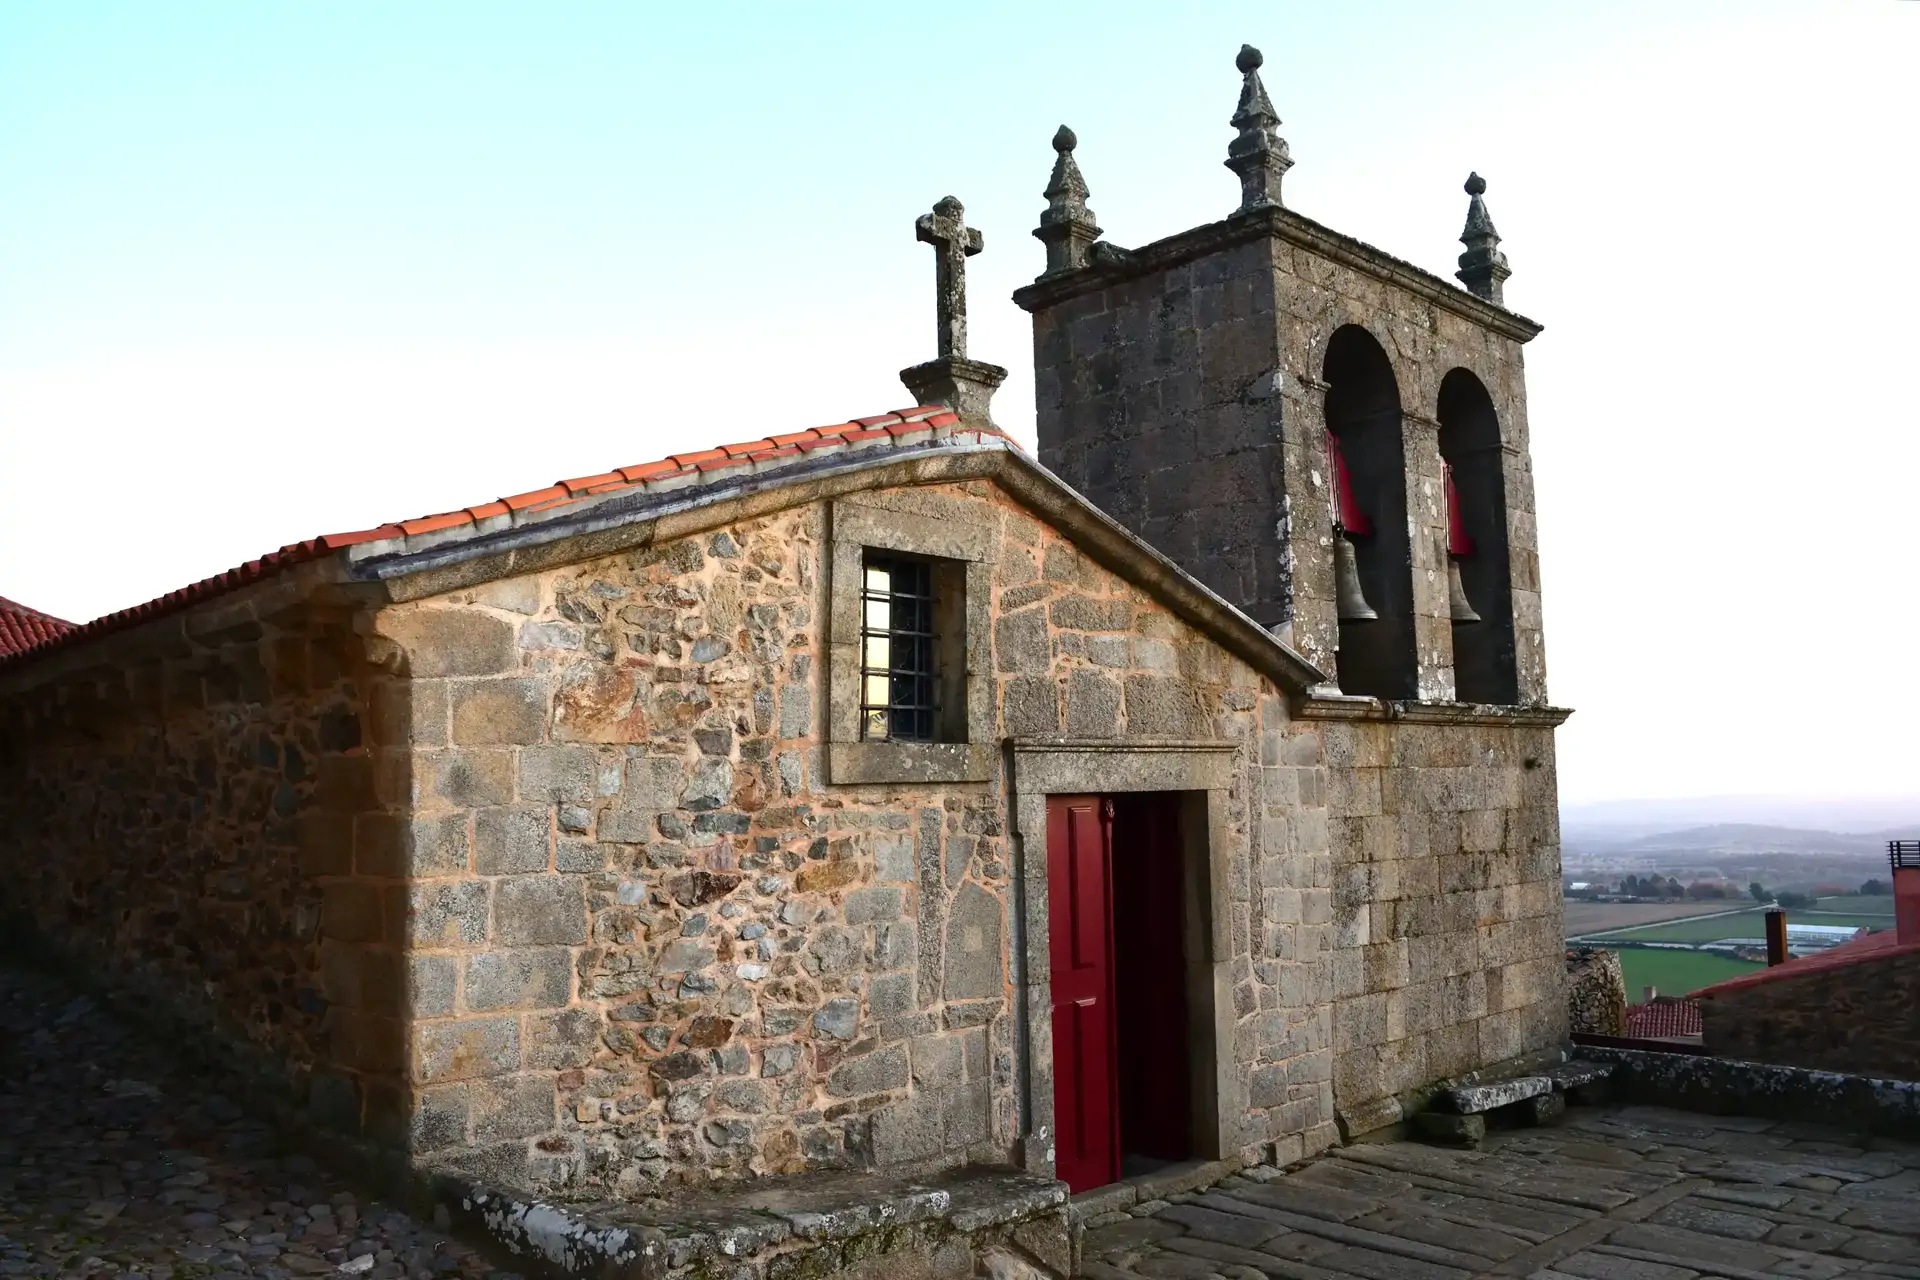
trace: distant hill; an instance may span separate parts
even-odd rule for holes
[[[1820,847],[1827,851],[1869,851],[1883,855],[1886,840],[1920,838],[1920,797],[1876,797],[1809,801],[1762,797],[1703,797],[1699,798],[1566,804],[1560,809],[1564,843],[1593,851],[1618,850],[1649,840],[1654,848],[1715,848],[1724,839],[1729,849],[1754,850],[1751,840],[1781,840],[1780,852],[1807,850],[1807,838],[1829,842]],[[1675,844],[1680,837],[1704,843]]]
[[[1652,834],[1624,841],[1617,846],[1622,852],[1637,853],[1678,852],[1742,855],[1777,853],[1804,855],[1833,854],[1837,855],[1874,856],[1884,854],[1887,836],[1877,833],[1859,834],[1745,823],[1720,823]]]

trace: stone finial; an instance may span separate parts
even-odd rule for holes
[[[958,198],[946,196],[916,220],[916,239],[932,245],[936,252],[936,311],[938,356],[935,360],[901,371],[902,380],[921,404],[948,404],[966,421],[992,426],[988,406],[993,391],[1006,379],[1006,369],[967,358],[965,259],[982,251],[984,242],[980,231],[964,226],[964,209]]]
[[[1464,189],[1471,198],[1466,223],[1460,240],[1468,249],[1458,258],[1459,270],[1456,275],[1472,293],[1497,305],[1503,305],[1503,282],[1512,274],[1506,258],[1498,249],[1500,240],[1483,199],[1487,186],[1485,179],[1475,172],[1467,179]]]
[[[1048,203],[1033,234],[1047,246],[1047,264],[1041,278],[1087,266],[1089,248],[1099,237],[1101,230],[1085,201],[1090,192],[1072,155],[1078,141],[1072,130],[1063,123],[1051,142],[1057,156],[1045,193]]]
[[[1278,134],[1279,121],[1257,72],[1264,62],[1259,50],[1244,44],[1235,61],[1244,78],[1237,109],[1230,122],[1239,132],[1230,145],[1226,166],[1240,176],[1242,190],[1241,213],[1281,205],[1281,178],[1293,164],[1287,143]]]

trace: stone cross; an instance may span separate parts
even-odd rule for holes
[[[983,238],[980,231],[964,226],[962,202],[950,195],[935,204],[931,213],[921,215],[916,222],[917,239],[935,246],[937,270],[936,278],[937,348],[939,356],[965,358],[967,353],[965,258],[983,251]]]
[[[1007,376],[1007,369],[967,357],[965,259],[983,249],[982,233],[964,226],[962,202],[948,195],[915,221],[917,240],[933,245],[936,251],[938,356],[933,360],[901,371],[901,378],[920,404],[944,404],[953,408],[966,426],[993,428],[989,408],[990,397]]]

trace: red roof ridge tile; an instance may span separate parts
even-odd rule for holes
[[[244,565],[170,591],[155,599],[75,625],[0,599],[0,665],[95,635],[136,625],[307,562],[370,543],[432,539],[426,546],[446,541],[453,531],[498,520],[517,522],[558,508],[625,490],[666,491],[805,460],[828,453],[887,445],[906,448],[944,431],[963,441],[993,438],[1016,450],[1020,447],[995,426],[960,426],[959,416],[946,405],[917,405],[870,417],[723,445],[554,483],[549,486],[442,513],[430,514],[359,530],[325,534],[286,545]],[[12,638],[7,630],[9,609],[45,623]]]
[[[1775,981],[1882,960],[1920,950],[1920,941],[1900,943],[1896,929],[1888,928],[1859,936],[1833,947],[1785,961],[1781,964],[1721,981],[1690,993],[1695,998],[1709,998],[1722,993],[1751,988]]]

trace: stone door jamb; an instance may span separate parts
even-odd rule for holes
[[[1047,865],[1047,796],[1057,794],[1172,791],[1204,793],[1209,936],[1205,941],[1212,972],[1213,1077],[1214,1131],[1195,1133],[1198,1156],[1215,1159],[1236,1150],[1238,1125],[1248,1106],[1233,1064],[1228,798],[1236,772],[1237,742],[1208,740],[1017,738],[1008,741],[1015,898],[1009,952],[1015,989],[1015,1042],[1021,1160],[1027,1171],[1054,1177],[1054,1135]],[[1196,1090],[1210,1083],[1195,1079]]]

